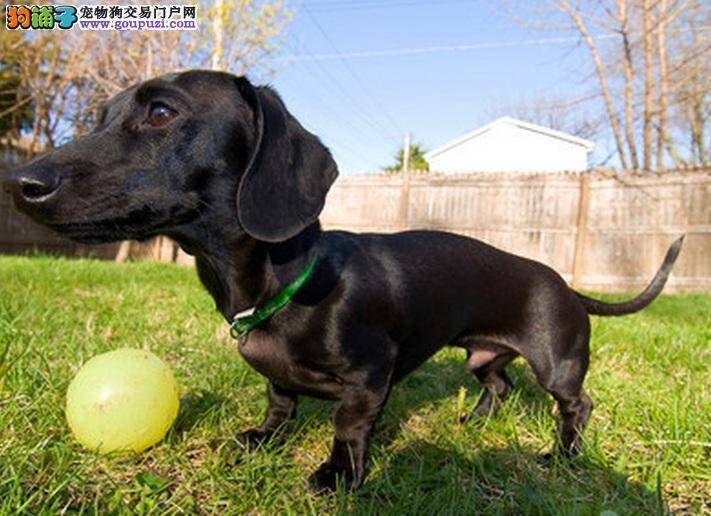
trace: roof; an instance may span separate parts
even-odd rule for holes
[[[473,139],[490,130],[496,126],[505,124],[515,126],[522,129],[546,135],[547,136],[565,141],[572,144],[582,146],[589,153],[594,147],[594,142],[542,126],[526,122],[505,116],[496,119],[489,123],[426,153],[424,154],[425,159],[429,159],[438,155],[469,140]]]

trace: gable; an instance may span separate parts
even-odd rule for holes
[[[447,143],[425,154],[425,159],[429,160],[443,153],[448,152],[457,147],[476,139],[486,140],[494,135],[509,137],[519,141],[523,140],[536,141],[542,144],[548,140],[558,140],[558,146],[565,145],[579,148],[589,153],[594,147],[593,142],[559,131],[507,117],[502,117],[496,120]]]

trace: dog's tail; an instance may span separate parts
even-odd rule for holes
[[[654,277],[647,287],[639,295],[632,299],[624,302],[616,303],[608,303],[595,299],[589,297],[577,292],[575,292],[583,304],[589,314],[605,316],[617,316],[629,314],[636,312],[644,308],[652,302],[661,292],[666,282],[681,249],[684,238],[684,234],[671,245],[666,254],[664,261]]]

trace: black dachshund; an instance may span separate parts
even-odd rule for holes
[[[38,221],[79,242],[94,243],[168,235],[195,257],[200,279],[239,338],[239,349],[245,360],[268,379],[269,406],[263,424],[239,434],[238,440],[249,448],[267,440],[295,415],[298,394],[338,400],[331,456],[309,478],[316,491],[332,489],[339,483],[356,487],[364,481],[370,435],[393,385],[447,344],[467,350],[467,367],[486,388],[470,416],[491,415],[513,389],[504,368],[520,354],[528,361],[541,385],[557,400],[561,421],[558,447],[565,454],[576,453],[593,404],[582,388],[589,360],[589,315],[621,315],[636,312],[650,303],[662,289],[681,247],[681,238],[672,245],[658,273],[641,295],[625,303],[607,304],[576,293],[549,267],[496,249],[477,240],[443,232],[412,231],[395,234],[355,234],[339,231],[322,232],[318,220],[328,190],[339,172],[328,150],[290,115],[275,92],[267,87],[253,87],[247,79],[217,72],[195,71],[163,76],[125,90],[106,104],[94,131],[44,155],[12,173],[4,182],[5,190],[12,193],[16,207]],[[239,315],[251,307],[258,307],[251,315]]]

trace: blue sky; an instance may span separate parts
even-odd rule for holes
[[[391,162],[407,131],[428,149],[434,148],[491,120],[492,114],[503,106],[543,95],[575,95],[591,89],[585,82],[588,72],[587,54],[573,43],[533,43],[567,34],[536,31],[522,26],[494,0],[303,0],[292,4],[295,14],[285,37],[283,52],[271,63],[275,70],[271,83],[280,92],[291,112],[310,130],[320,136],[333,152],[342,173],[372,171]],[[598,142],[597,155],[605,155],[606,142]],[[430,52],[431,47],[447,47]],[[474,47],[463,49],[450,48],[457,46]],[[348,54],[340,59],[333,54]]]

